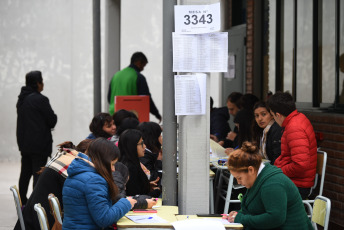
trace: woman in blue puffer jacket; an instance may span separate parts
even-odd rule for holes
[[[77,158],[72,162],[68,168],[68,177],[64,184],[62,193],[63,197],[64,212],[63,229],[98,229],[107,228],[115,223],[127,213],[137,201],[131,198],[122,198],[112,205],[112,201],[117,197],[118,190],[113,180],[112,173],[115,170],[114,165],[117,161],[120,155],[119,150],[113,143],[103,138],[98,138],[91,142],[86,152],[87,156],[85,154],[79,153]]]

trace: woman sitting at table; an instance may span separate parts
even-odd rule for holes
[[[115,166],[115,170],[112,174],[116,185],[117,185],[119,192],[119,193],[115,201],[112,202],[115,202],[121,198],[126,198],[126,193],[125,188],[126,190],[126,184],[129,179],[129,171],[127,167],[122,163],[120,162],[116,162]],[[150,197],[152,196],[144,195],[136,195],[131,198],[133,198],[138,202],[134,205],[133,209],[150,209],[155,205],[157,204],[157,199]]]
[[[245,229],[313,229],[313,228],[304,208],[300,194],[296,186],[287,176],[283,174],[282,170],[268,163],[262,163],[262,158],[258,151],[258,147],[249,142],[244,142],[241,148],[230,153],[227,165],[230,172],[238,181],[242,185],[246,187],[247,191],[242,200],[241,205],[241,210],[237,212],[233,211],[229,213],[228,218],[230,222],[240,223],[244,225]]]
[[[129,179],[126,185],[126,193],[128,196],[143,195],[148,195],[154,197],[159,197],[161,191],[157,184],[158,180],[153,181],[149,182],[150,174],[149,170],[142,164],[140,163],[139,158],[144,156],[146,146],[145,145],[140,131],[135,129],[128,129],[122,133],[119,139],[118,146],[120,150],[121,154],[120,162],[127,166],[129,173]]]
[[[102,137],[107,139],[112,137],[116,132],[116,126],[113,119],[111,115],[107,113],[98,113],[98,114],[94,116],[89,126],[89,130],[92,131],[86,139],[95,139],[99,137]]]
[[[254,112],[255,122],[253,126],[253,140],[258,143],[259,148],[259,152],[263,158],[269,160],[271,164],[274,164],[275,160],[280,156],[281,152],[281,137],[283,132],[281,127],[277,124],[267,108],[266,103],[262,101],[258,101],[254,106]]]
[[[120,155],[118,148],[113,143],[103,138],[97,138],[89,145],[86,151],[87,156],[80,152],[67,169],[68,175],[63,187],[63,200],[64,210],[63,229],[100,229],[107,228],[116,222],[126,214],[134,205],[137,202],[131,198],[122,198],[114,204],[111,202],[118,196],[118,190],[113,180],[112,173],[115,169],[114,166]]]
[[[161,160],[162,156],[161,152],[162,142],[162,131],[161,127],[158,123],[154,122],[142,122],[138,127],[142,134],[144,143],[145,143],[146,147],[145,151],[144,156],[139,158],[140,162],[150,171],[150,181],[153,181],[159,178],[158,184],[160,187],[161,177],[161,172],[159,176],[159,170],[162,170],[162,164]]]

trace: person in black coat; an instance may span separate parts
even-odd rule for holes
[[[231,130],[231,129],[228,122],[230,118],[229,109],[225,106],[226,107],[214,108],[213,106],[213,102],[214,104],[212,97],[210,97],[210,138],[217,142],[225,140],[227,135]]]
[[[19,192],[24,206],[27,201],[26,194],[31,176],[33,176],[33,187],[35,187],[39,176],[37,173],[45,164],[52,151],[52,136],[51,131],[55,126],[57,122],[57,117],[52,109],[48,98],[40,93],[44,87],[42,75],[40,71],[32,71],[26,74],[26,85],[21,88],[21,91],[18,97],[17,108],[17,143],[22,156],[21,163],[21,171],[19,181]]]
[[[265,102],[259,100],[254,106],[254,111],[255,121],[253,127],[253,139],[257,144],[259,148],[259,152],[264,159],[268,159],[273,166],[276,159],[280,156],[281,152],[281,139],[283,132],[282,128],[276,123],[269,111]]]

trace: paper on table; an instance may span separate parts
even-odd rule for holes
[[[126,217],[136,223],[146,224],[147,223],[167,223],[169,222],[155,214],[153,215],[125,215]]]
[[[239,223],[232,223],[230,222],[226,219],[224,219],[220,218],[222,219],[215,218],[217,219],[213,218],[211,219],[207,219],[211,221],[216,221],[222,223],[224,225],[242,225]]]
[[[225,230],[225,228],[223,224],[221,222],[217,221],[213,221],[209,219],[188,219],[190,220],[185,220],[173,222],[171,223],[173,226],[175,230],[191,230],[195,229],[200,230],[206,230],[210,229],[215,230]]]
[[[212,151],[212,157],[219,158],[225,157],[226,158],[228,157],[225,152],[225,148],[224,148],[216,142],[210,139],[210,147]]]

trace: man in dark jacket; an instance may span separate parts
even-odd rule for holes
[[[17,143],[22,156],[21,165],[21,171],[19,181],[19,191],[23,205],[27,202],[26,194],[31,176],[33,176],[33,188],[38,180],[38,175],[37,173],[46,163],[48,156],[50,156],[52,151],[52,138],[51,129],[54,128],[57,122],[57,117],[50,105],[49,99],[40,93],[44,87],[41,71],[32,71],[26,74],[26,85],[21,88],[20,96],[18,96],[17,109]]]

